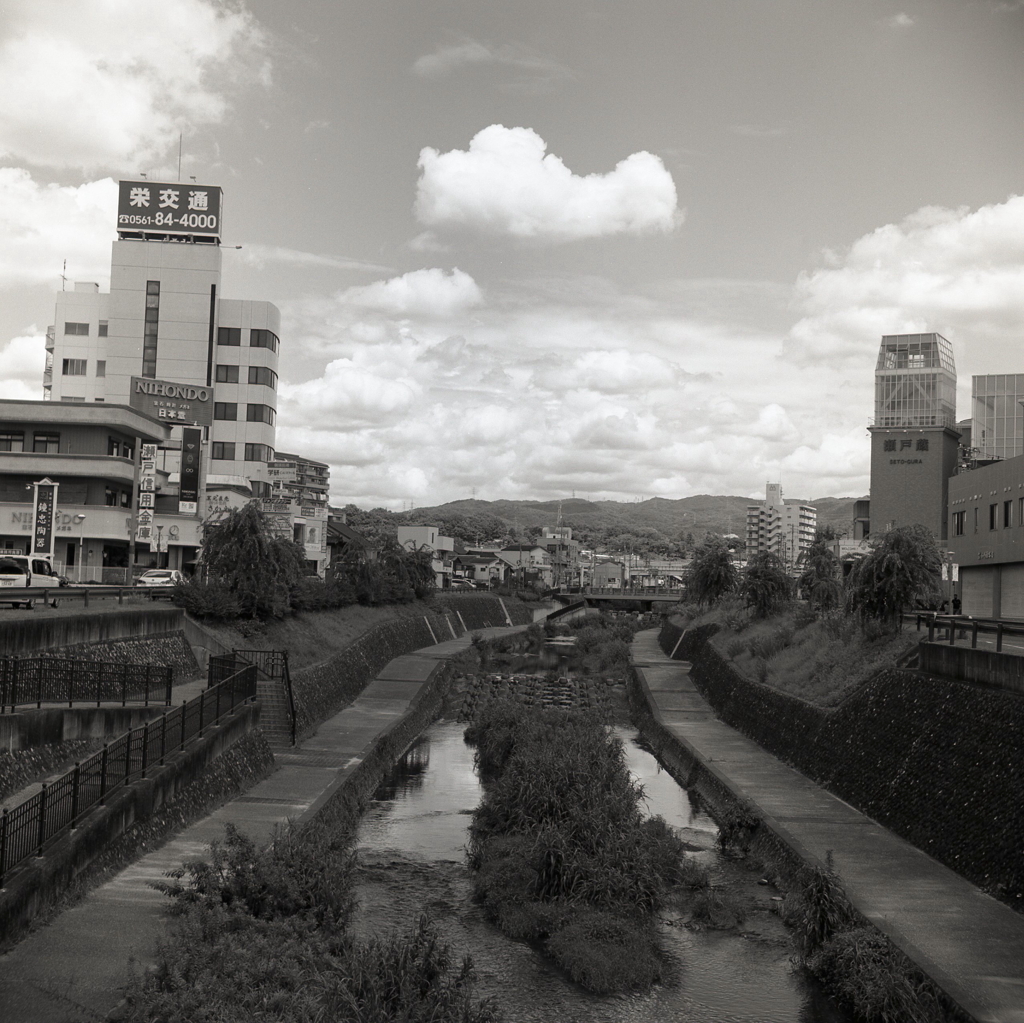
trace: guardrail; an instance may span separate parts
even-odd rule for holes
[[[171,705],[174,669],[170,666],[134,664],[51,657],[22,658],[14,657],[0,657],[0,713],[34,703],[38,709],[44,703],[61,703],[71,707],[76,702],[100,703],[119,700],[124,707],[128,701]]]
[[[1024,637],[1024,623],[1019,624],[961,616],[917,613],[915,617],[917,631],[922,631],[922,625],[927,626],[929,642],[935,641],[936,633],[941,633],[941,641],[954,646],[958,638],[965,640],[970,636],[970,646],[977,649],[978,635],[995,635],[995,652],[1001,652],[1004,636],[1017,636]]]
[[[606,587],[585,587],[581,594],[585,596],[616,596],[625,598],[636,597],[654,597],[659,596],[672,597],[678,600],[682,599],[685,591],[679,588],[659,587],[634,587],[628,588]]]
[[[125,597],[148,597],[154,599],[158,596],[170,596],[171,588],[137,587],[110,585],[84,586],[71,585],[63,587],[0,587],[0,604],[41,602],[46,606],[57,607],[61,602],[81,601],[86,608],[90,606],[90,599],[117,598],[119,604],[123,604]]]
[[[287,651],[250,649],[246,650],[234,649],[234,655],[256,665],[258,672],[268,679],[281,682],[287,695],[292,746],[295,746],[297,738],[297,723],[293,690],[289,668]]]
[[[164,764],[166,757],[182,749],[242,703],[256,696],[256,666],[247,664],[219,684],[157,719],[124,734],[53,782],[43,784],[39,793],[0,814],[0,886],[8,871],[33,855],[41,856],[45,846],[65,829],[74,826],[87,811],[98,804],[103,805],[110,794],[138,778],[143,779],[151,768]]]

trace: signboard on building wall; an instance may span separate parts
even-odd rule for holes
[[[222,192],[220,187],[177,183],[143,181],[120,181],[117,223],[118,231],[165,233],[216,236],[221,235],[221,220]]]
[[[153,543],[153,534],[156,481],[156,466],[157,444],[148,443],[140,445],[140,459],[137,515],[136,520],[136,542]]]
[[[202,434],[201,429],[187,428],[183,430],[180,472],[179,495],[179,512],[183,514],[196,514],[198,509],[200,478]]]
[[[213,425],[213,386],[180,383],[132,376],[129,399],[130,406],[154,418],[167,421],[172,425]]]
[[[58,484],[44,478],[43,480],[33,484],[34,492],[32,541],[31,554],[52,556],[53,550]]]

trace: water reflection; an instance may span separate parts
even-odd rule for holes
[[[571,983],[533,947],[504,938],[471,900],[471,880],[463,863],[469,816],[483,794],[473,766],[473,751],[463,743],[463,724],[443,720],[428,728],[370,805],[356,839],[366,866],[359,897],[362,904],[358,924],[366,933],[405,926],[426,906],[460,954],[471,951],[476,964],[480,996],[495,995],[506,1020],[578,1023],[646,1023],[663,1020],[675,1023],[847,1023],[792,964],[792,939],[776,915],[752,911],[740,932],[694,932],[681,925],[682,913],[669,911],[660,915],[659,929],[665,954],[675,964],[679,982],[639,995],[599,998]],[[636,741],[636,732],[625,728],[615,730],[624,742],[629,768],[645,788],[649,813],[663,815],[718,878],[730,885],[757,885],[744,869],[720,859],[714,845],[717,832],[714,822]]]

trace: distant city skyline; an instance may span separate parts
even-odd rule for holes
[[[168,0],[144,19],[130,0],[2,0],[0,61],[0,393],[13,399],[42,397],[43,337],[62,277],[107,285],[119,178],[167,180],[188,179],[224,187],[225,293],[274,302],[282,309],[278,435],[280,447],[330,464],[333,501],[399,509],[472,497],[553,500],[576,493],[598,500],[728,493],[757,499],[769,479],[806,498],[867,494],[875,357],[882,334],[937,331],[952,342],[959,374],[957,419],[971,417],[971,375],[1024,372],[1024,137],[1020,131],[1024,4],[993,0],[826,3],[813,0],[653,0],[639,9],[593,0],[487,6],[467,0],[393,0],[379,5]]]

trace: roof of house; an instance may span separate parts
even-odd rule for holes
[[[340,542],[364,547],[368,549],[372,547],[371,542],[361,534],[346,524],[338,521],[328,520],[327,525],[327,540],[328,544]]]

